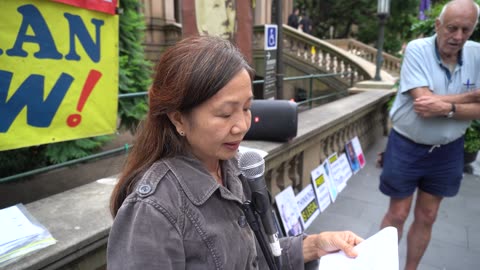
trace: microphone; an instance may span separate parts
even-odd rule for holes
[[[256,152],[250,151],[242,154],[239,159],[238,164],[243,176],[246,178],[252,193],[252,201],[257,212],[260,215],[264,229],[267,235],[271,251],[276,260],[280,263],[281,249],[278,237],[278,233],[274,221],[271,208],[270,197],[266,185],[264,177],[265,167],[265,162],[261,155]]]

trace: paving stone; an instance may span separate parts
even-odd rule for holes
[[[430,244],[417,270],[475,270],[480,269],[480,176],[465,173],[459,194],[452,198],[445,198],[442,202],[438,216],[434,227]],[[375,167],[376,154],[383,149],[386,144],[386,137],[376,142],[373,147],[365,153],[367,163],[365,167],[348,181],[346,188],[339,195],[336,202],[328,207],[325,212],[320,214],[307,230],[306,233],[315,233],[327,230],[351,230],[365,238],[378,232],[382,218],[387,210],[389,199],[378,190],[378,181],[381,170]],[[401,269],[403,269],[406,257],[406,236],[410,225],[413,221],[413,211],[411,211],[404,228],[404,235],[399,244],[399,256]],[[480,159],[473,163],[480,169]]]

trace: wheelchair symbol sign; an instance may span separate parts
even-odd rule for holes
[[[278,31],[277,25],[270,25],[266,24],[265,27],[265,50],[276,50],[277,48],[277,35]]]

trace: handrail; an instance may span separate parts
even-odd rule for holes
[[[9,182],[25,177],[35,175],[41,173],[47,172],[52,170],[76,164],[98,158],[104,157],[123,152],[123,151],[128,152],[128,149],[132,148],[134,145],[125,144],[124,146],[94,154],[84,157],[48,166],[31,170],[29,171],[0,178],[0,183],[4,183]],[[301,76],[285,77],[284,81],[311,79],[320,78],[338,76],[342,76],[350,73],[345,73],[317,74],[312,74]],[[127,93],[123,94],[119,94],[118,98],[130,98],[134,97],[145,96],[149,93],[145,91],[146,92]],[[301,105],[307,102],[311,102],[323,97],[323,96],[310,99],[296,103]],[[254,84],[264,83],[264,80],[256,80],[252,83]],[[312,83],[310,83],[310,87],[312,87]],[[310,88],[310,93],[312,90]]]
[[[348,53],[344,50],[337,47],[327,42],[293,28],[287,25],[282,25],[285,43],[284,50],[285,55],[289,58],[299,60],[307,64],[312,65],[317,69],[327,73],[351,72],[351,81],[356,82],[372,79],[374,75],[374,70],[369,69],[364,66],[358,61],[371,65],[369,62]],[[264,49],[263,41],[264,29],[263,25],[254,26],[254,41],[253,45],[254,53],[257,52],[257,58]],[[347,78],[343,77],[337,81],[347,83],[352,83],[346,81]]]
[[[337,96],[339,94],[337,93],[332,93],[325,95],[318,96],[314,98],[312,97],[313,95],[313,79],[340,76],[353,75],[353,72],[343,72],[341,73],[318,74],[313,74],[298,76],[287,77],[282,80],[287,81],[291,81],[298,80],[309,79],[309,98],[299,102],[296,102],[298,106],[304,105],[304,104],[308,103],[308,108],[311,109],[313,105],[313,101],[316,101],[329,98],[333,96]],[[265,81],[263,80],[255,80],[252,84],[262,83]],[[351,88],[353,85],[352,79],[350,83]]]
[[[320,78],[331,77],[347,75],[351,74],[351,72],[341,72],[343,73],[338,73],[320,74],[312,74],[300,76],[296,76],[288,77],[284,78],[284,81],[289,81],[303,79],[313,79]]]
[[[337,93],[330,93],[330,94],[319,96],[315,98],[308,99],[300,102],[297,102],[297,105],[302,105],[308,103],[309,103],[309,107],[311,107],[312,101],[315,101],[329,98],[337,95]]]
[[[139,92],[131,93],[119,94],[119,98],[121,99],[122,98],[128,98],[133,97],[144,96],[148,95],[148,92],[146,91],[144,92]]]
[[[123,151],[128,152],[128,149],[132,148],[134,145],[125,144],[124,147],[121,147],[105,151],[80,158],[53,165],[40,168],[32,170],[18,174],[13,175],[2,178],[0,178],[0,183],[3,183],[18,179],[19,178],[30,176],[41,173],[64,167],[86,161],[115,154]]]
[[[330,77],[339,76],[351,74],[351,72],[344,72],[343,73],[339,73],[319,74],[311,74],[298,76],[284,77],[283,80],[285,81],[289,81],[307,79],[312,79]],[[259,84],[264,82],[264,80],[255,80],[254,79],[253,84]]]

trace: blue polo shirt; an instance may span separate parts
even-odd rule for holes
[[[438,95],[457,94],[475,90],[480,87],[480,44],[472,41],[467,41],[462,50],[457,64],[452,74],[441,61],[436,44],[436,35],[430,37],[414,40],[407,45],[401,69],[399,88],[390,115],[395,131],[417,143],[431,145],[449,143],[462,136],[469,125],[469,120],[450,119],[445,117],[421,118],[414,110],[412,96],[407,92],[418,87],[427,87]]]

